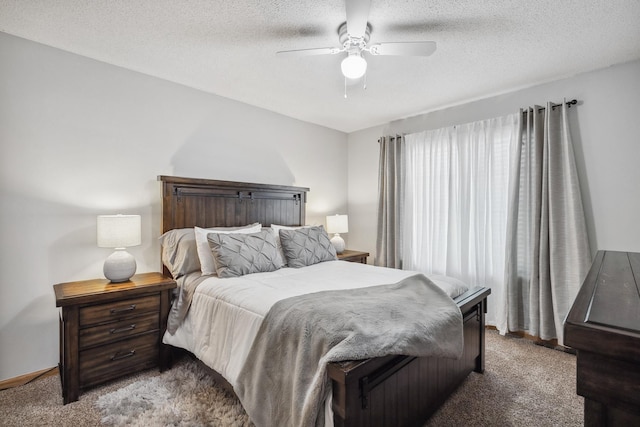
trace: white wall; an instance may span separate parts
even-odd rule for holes
[[[378,138],[383,134],[410,133],[428,129],[433,129],[495,117],[515,112],[520,108],[535,104],[544,105],[547,101],[560,102],[562,98],[577,99],[582,103],[570,112],[571,128],[586,214],[592,251],[601,249],[640,252],[640,224],[637,219],[640,209],[640,166],[640,121],[637,116],[640,109],[640,60],[615,66],[477,101],[420,115],[381,126],[352,133],[348,136],[349,209],[350,223],[360,224],[349,231],[350,248],[364,250],[374,253],[376,240],[375,213],[367,208],[376,206],[377,198]]]
[[[378,138],[383,135],[383,127],[380,126],[349,134],[348,139],[348,202],[349,224],[348,242],[347,248],[369,252],[368,264],[373,264],[376,243],[377,223],[378,162],[379,162]]]
[[[138,261],[138,272],[159,271],[160,191],[157,174],[303,186],[310,187],[307,208],[308,223],[324,223],[324,215],[347,211],[347,136],[340,132],[298,121],[284,116],[0,33],[0,275],[0,380],[54,366],[58,363],[58,316],[52,287],[54,283],[102,277],[102,263],[111,250],[96,247],[95,226],[97,214],[137,213],[142,215],[143,245],[129,249]]]

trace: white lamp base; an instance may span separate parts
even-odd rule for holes
[[[340,235],[339,233],[335,233],[335,234],[330,240],[332,244],[336,250],[337,253],[340,254],[345,250],[345,243],[343,239]]]
[[[124,282],[130,279],[135,274],[136,268],[136,263],[135,258],[124,249],[117,249],[105,260],[103,270],[105,277],[114,283]]]

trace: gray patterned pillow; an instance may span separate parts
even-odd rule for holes
[[[326,261],[337,260],[336,252],[327,234],[322,226],[317,226],[292,230],[280,230],[280,239],[283,251],[289,267],[298,268]]]
[[[243,234],[231,234],[209,233],[207,237],[213,256],[218,276],[222,278],[235,277],[251,273],[275,271],[283,267],[283,261],[277,248],[274,234],[268,230],[263,230],[257,233]]]

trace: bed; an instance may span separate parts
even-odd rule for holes
[[[330,386],[326,407],[321,410],[325,425],[345,426],[404,425],[418,425],[428,419],[472,371],[484,372],[484,318],[486,310],[486,299],[490,292],[487,288],[477,287],[460,293],[453,300],[462,322],[461,353],[460,358],[424,356],[407,356],[392,354],[360,360],[337,360],[326,364],[321,371]],[[232,227],[255,223],[297,226],[304,225],[307,188],[286,186],[160,176],[162,184],[162,232],[193,227]],[[331,261],[319,266],[310,266],[299,269],[285,268],[277,272],[278,282],[310,270],[305,282],[314,283],[313,278],[328,274],[348,275],[374,278],[373,273],[383,273],[376,267],[342,261]],[[232,386],[240,369],[233,351],[246,351],[227,345],[229,362],[222,365],[204,361],[218,381],[232,392],[238,391]],[[195,354],[203,354],[190,334],[193,327],[186,321],[184,326],[174,324],[172,333],[165,333],[165,343]],[[397,279],[410,279],[408,273],[397,270],[383,269],[389,277],[381,277],[377,283],[395,283]],[[250,276],[271,280],[272,273],[258,273]],[[200,285],[203,289],[219,289],[219,285]],[[217,279],[206,278],[205,284]],[[165,274],[171,274],[165,265]],[[254,323],[261,324],[260,317]],[[240,376],[247,376],[243,370]]]

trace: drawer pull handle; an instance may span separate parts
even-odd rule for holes
[[[114,334],[123,332],[130,331],[136,328],[136,324],[135,324],[128,325],[130,326],[119,328],[114,328],[110,329],[110,334]]]
[[[136,306],[135,304],[131,304],[130,306],[124,308],[112,309],[110,311],[111,314],[117,314],[121,313],[135,310]]]
[[[126,353],[117,353],[110,357],[111,361],[115,361],[126,358],[131,357],[135,355],[135,350],[132,350]]]

